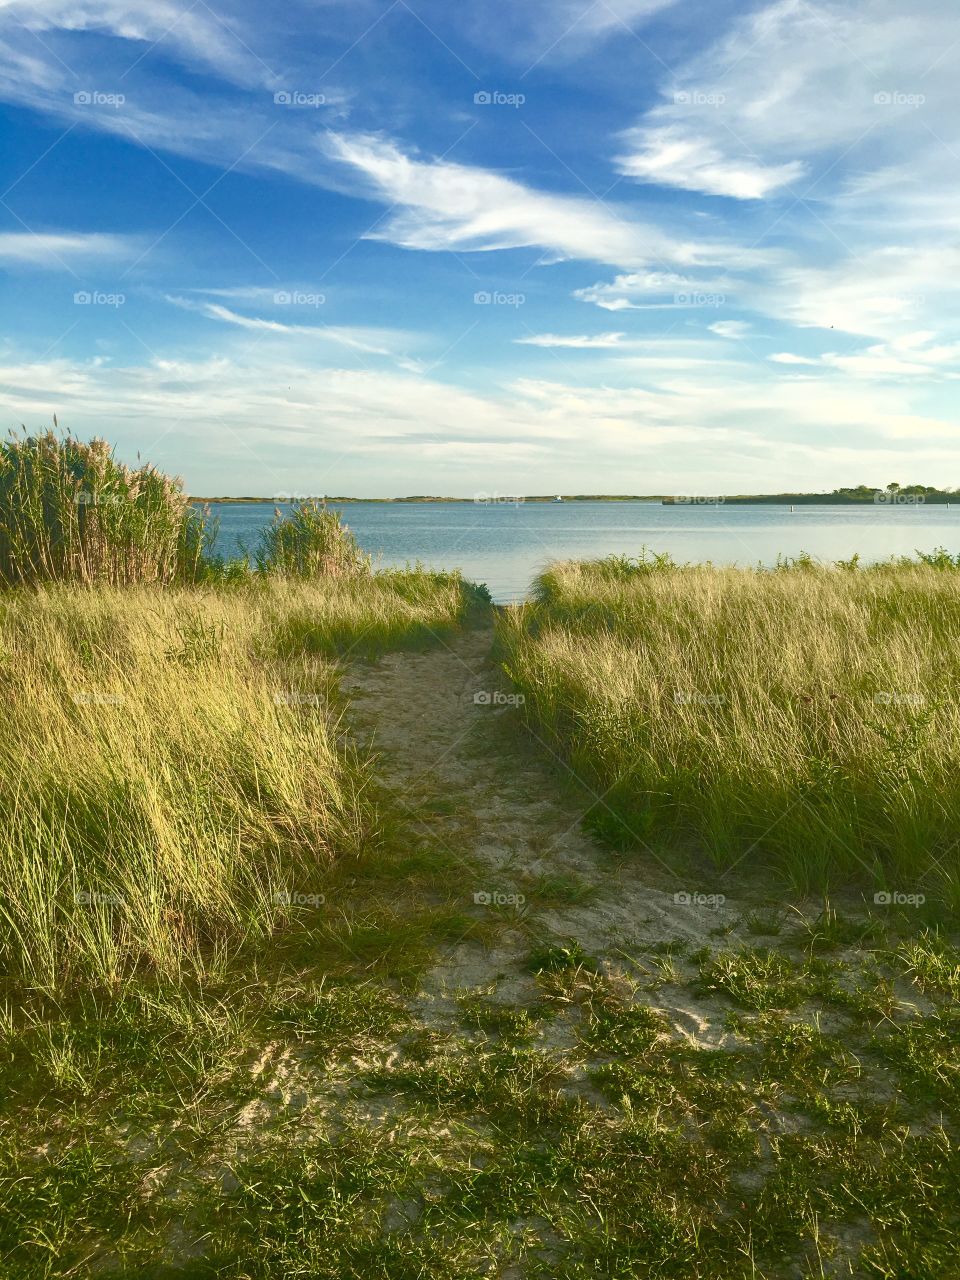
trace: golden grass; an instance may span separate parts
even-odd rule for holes
[[[334,667],[326,653],[362,648],[368,652],[458,622],[466,596],[458,579],[399,574],[346,582],[308,583],[265,581],[233,591],[57,588],[0,595],[0,963],[6,975],[51,991],[81,979],[110,984],[139,968],[174,978],[213,972],[242,944],[269,936],[291,914],[283,893],[316,893],[332,860],[354,857],[377,836],[377,813],[367,794],[369,767],[338,741]]]
[[[561,746],[578,770],[606,795],[592,815],[599,826],[626,843],[680,841],[705,847],[719,864],[775,865],[803,889],[850,881],[878,890],[926,893],[928,899],[958,904],[960,878],[960,575],[924,564],[896,564],[863,571],[802,567],[780,572],[610,561],[555,566],[538,580],[535,603],[507,613],[500,626],[509,672],[525,695],[531,722]]]

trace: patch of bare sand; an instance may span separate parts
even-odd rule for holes
[[[498,908],[515,914],[517,927],[500,932],[493,947],[465,941],[446,950],[427,974],[414,1004],[423,1020],[436,1027],[456,1014],[456,992],[483,989],[497,1002],[524,1004],[535,998],[535,984],[523,965],[535,940],[557,937],[578,942],[588,953],[617,967],[667,941],[682,940],[692,949],[712,942],[721,928],[736,933],[736,923],[750,904],[730,897],[718,908],[676,901],[677,893],[717,892],[716,886],[692,885],[660,859],[655,848],[615,858],[581,827],[585,808],[561,783],[568,766],[551,758],[548,748],[528,741],[513,706],[495,695],[510,695],[509,683],[492,658],[493,630],[488,627],[468,630],[425,653],[393,653],[374,665],[352,667],[343,674],[343,688],[352,698],[350,721],[355,737],[378,754],[378,778],[412,815],[425,805],[440,812],[430,831],[465,860],[464,907],[479,915],[498,906],[474,901],[474,894],[523,896],[523,905]],[[683,1035],[711,1047],[722,1041],[717,1006],[708,1000],[697,1006],[687,995],[674,1020]],[[557,904],[557,881],[576,886],[569,896],[586,900]]]

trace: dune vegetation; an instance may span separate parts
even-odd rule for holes
[[[25,1280],[89,1276],[202,1280],[432,1280],[528,1277],[532,1280],[765,1280],[834,1275],[925,1280],[954,1268],[960,1102],[960,950],[949,922],[911,906],[873,906],[874,886],[928,899],[935,915],[953,898],[957,566],[945,553],[913,565],[822,570],[802,560],[769,574],[674,566],[662,557],[555,566],[537,581],[532,603],[492,616],[485,592],[450,573],[375,570],[333,513],[313,502],[277,516],[249,555],[224,562],[175,480],[117,465],[107,447],[48,436],[0,447],[0,1275]],[[867,889],[868,905],[783,891],[793,886]],[[691,865],[724,872],[722,894],[675,892],[711,886]]]
[[[919,560],[859,568],[855,561],[827,569],[804,558],[770,571],[675,565],[663,555],[554,565],[536,581],[532,603],[501,615],[500,632],[507,669],[523,696],[530,724],[594,786],[599,798],[589,818],[600,833],[622,845],[704,849],[717,867],[770,868],[803,891],[853,883],[873,892],[924,894],[941,909],[960,907],[960,579],[955,560],[942,551]]]
[[[82,979],[110,985],[141,965],[173,979],[202,973],[239,944],[269,937],[289,917],[283,892],[319,881],[335,861],[354,858],[377,837],[378,819],[367,789],[369,765],[338,742],[339,703],[331,657],[336,651],[368,654],[456,626],[463,609],[463,591],[456,579],[413,583],[408,575],[388,575],[363,585],[271,582],[237,591],[53,588],[0,598],[0,685],[5,713],[0,721],[0,965],[32,985],[56,990]]]
[[[177,982],[221,971],[230,954],[270,938],[291,915],[291,892],[320,882],[336,863],[356,859],[380,838],[381,821],[370,793],[370,764],[342,741],[334,656],[369,656],[457,628],[479,596],[455,575],[395,571],[374,573],[335,514],[314,503],[303,504],[265,528],[255,570],[246,560],[227,564],[210,556],[206,529],[176,482],[146,466],[133,470],[117,463],[105,442],[84,443],[50,434],[11,440],[0,449],[0,576],[9,586],[0,600],[0,962],[5,977],[32,989],[61,992],[85,983],[110,988],[140,970]]]

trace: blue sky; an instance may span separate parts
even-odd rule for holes
[[[792,0],[753,4],[713,0],[477,0],[465,7],[438,0],[294,0],[282,6],[175,0],[0,0],[0,401],[5,427],[62,425],[183,475],[192,493],[399,495],[408,493],[719,492],[918,482],[957,485],[960,234],[960,12],[952,0]]]

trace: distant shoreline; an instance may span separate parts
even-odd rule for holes
[[[368,503],[384,505],[440,504],[487,505],[494,506],[534,503],[557,504],[557,495],[538,495],[534,496],[491,494],[480,497],[412,496],[390,498],[366,498],[339,496],[325,496],[323,500],[330,504],[355,503]],[[563,495],[562,502],[647,502],[654,503],[666,501],[665,495]],[[190,496],[189,501],[198,504],[271,504],[277,506],[288,505],[297,498],[231,497],[202,497]]]
[[[756,495],[679,496],[667,495],[563,495],[560,503],[616,503],[637,502],[684,506],[740,505],[895,506],[960,504],[960,492],[938,491],[917,492],[876,490],[868,493],[791,493]],[[330,504],[423,505],[436,504],[485,505],[558,504],[556,495],[498,495],[473,498],[434,496],[412,496],[389,498],[326,496],[323,500]],[[285,497],[226,496],[212,497],[190,496],[189,502],[199,505],[224,505],[247,504],[286,506],[297,500],[295,496]]]

